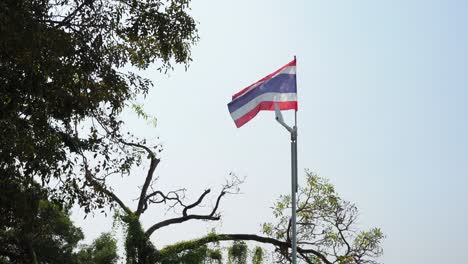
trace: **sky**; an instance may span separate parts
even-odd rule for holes
[[[359,228],[379,227],[385,232],[383,263],[415,264],[458,263],[468,258],[468,194],[466,190],[468,171],[468,71],[468,2],[452,0],[332,1],[289,1],[269,0],[207,1],[193,0],[191,13],[198,23],[200,40],[192,51],[193,61],[187,70],[180,65],[166,75],[159,73],[154,65],[140,74],[151,79],[155,85],[143,103],[146,111],[158,118],[157,128],[151,127],[131,113],[123,115],[130,131],[163,144],[162,162],[157,172],[158,186],[166,190],[186,186],[189,198],[196,199],[206,187],[220,188],[231,171],[246,179],[239,195],[229,196],[222,205],[223,221],[213,224],[193,222],[168,228],[154,234],[152,240],[159,246],[203,235],[214,226],[218,232],[259,233],[261,223],[272,219],[271,207],[278,195],[290,193],[290,164],[289,135],[274,119],[274,112],[263,112],[240,129],[235,127],[226,106],[233,94],[297,57],[297,74],[299,106],[298,119],[299,135],[298,142],[299,184],[304,181],[304,169],[309,169],[330,180],[343,198],[356,203],[360,211]],[[84,212],[74,210],[73,219],[84,231],[88,239],[93,239],[104,229],[111,228],[112,218],[98,214],[83,220]],[[115,179],[111,183],[119,194],[130,203],[138,194],[138,185],[145,179],[143,167],[127,179]],[[155,210],[142,218],[144,227],[169,216],[169,212]],[[291,123],[291,111],[284,113],[286,120]]]

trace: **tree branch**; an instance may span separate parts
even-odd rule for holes
[[[200,215],[187,215],[189,216],[185,216],[174,218],[168,219],[155,224],[148,229],[145,233],[147,236],[151,236],[156,230],[169,225],[182,223],[191,220],[207,220],[216,221],[220,219],[220,216]]]
[[[227,193],[223,190],[218,196],[215,206],[212,211],[210,215],[211,216],[213,216],[216,212],[219,206],[221,198]]]
[[[204,191],[197,201],[185,207],[182,212],[184,217],[187,216],[187,212],[188,210],[193,208],[199,205],[203,200],[206,195],[212,191],[209,189],[208,189]]]
[[[171,191],[166,194],[165,194],[161,191],[154,191],[146,196],[145,198],[144,205],[142,210],[142,214],[145,212],[148,207],[148,202],[156,204],[162,203],[166,203],[168,201],[174,201],[172,205],[170,205],[170,208],[175,207],[178,203],[182,206],[184,206],[182,199],[179,195],[179,192],[182,192],[183,197],[185,197],[185,189],[178,189],[180,190]],[[161,198],[160,200],[155,199],[158,195],[162,197]],[[173,197],[170,196],[172,193]]]
[[[151,160],[149,169],[148,170],[146,178],[142,188],[139,200],[137,209],[135,213],[138,216],[140,216],[144,210],[145,200],[146,202],[146,196],[149,186],[150,185],[153,178],[154,172],[160,161],[161,160],[157,158],[155,153],[149,148],[143,145],[135,143],[131,143],[121,140],[120,142],[124,144],[124,145],[131,146],[133,147],[142,149],[147,152],[150,159]]]
[[[209,214],[203,215],[194,215],[188,214],[188,210],[193,208],[197,206],[202,202],[206,195],[210,193],[211,189],[206,189],[200,196],[197,201],[189,205],[184,207],[182,215],[184,216],[168,219],[155,224],[149,228],[146,232],[146,236],[151,236],[155,231],[163,227],[168,226],[174,224],[182,223],[191,220],[205,220],[216,221],[220,219],[220,215],[216,215],[220,202],[221,198],[226,194],[225,190],[221,191],[217,198],[216,203],[214,207]]]
[[[298,252],[300,256],[301,256],[303,260],[309,264],[314,264],[313,262],[308,259],[307,255],[301,252]]]
[[[351,250],[351,246],[350,245],[346,239],[342,231],[343,231],[343,230],[339,228],[338,223],[336,226],[338,230],[340,236],[344,242],[346,246],[347,250],[346,249],[346,254],[344,255],[348,255],[349,254]]]
[[[120,205],[120,206],[127,214],[131,214],[132,212],[118,196],[111,191],[106,188],[105,185],[97,181],[89,169],[89,166],[86,157],[82,151],[79,152],[83,160],[85,172],[85,178],[88,183],[98,192],[100,192],[106,195],[113,201]]]
[[[83,9],[86,4],[91,1],[83,1],[77,8],[61,21],[56,25],[56,28],[58,28],[70,22],[74,18],[77,13]],[[91,2],[92,4],[92,1]]]
[[[118,196],[111,191],[107,189],[104,185],[95,180],[93,176],[90,171],[86,168],[85,176],[87,181],[93,186],[95,190],[102,193],[106,195],[112,200],[118,204],[119,204],[122,209],[128,214],[131,214],[132,212]]]

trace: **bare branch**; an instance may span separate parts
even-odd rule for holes
[[[143,214],[146,211],[148,207],[148,203],[157,204],[164,203],[168,203],[166,202],[171,201],[172,203],[169,207],[169,208],[173,208],[178,204],[182,205],[180,206],[185,206],[182,201],[185,196],[185,189],[178,189],[178,190],[167,192],[169,193],[165,194],[161,191],[154,191],[146,196],[145,198],[144,205],[142,211]],[[160,199],[157,198],[160,197]]]
[[[197,200],[193,203],[184,207],[182,214],[184,216],[164,220],[151,226],[146,232],[147,236],[151,236],[155,231],[163,227],[168,226],[174,224],[182,223],[191,220],[205,220],[216,221],[220,219],[220,216],[216,214],[218,208],[220,203],[221,198],[223,197],[225,193],[224,189],[220,193],[217,198],[216,204],[209,214],[202,215],[192,214],[188,214],[188,210],[196,207],[200,205],[207,194],[208,194],[212,191],[210,189],[206,189],[200,196]],[[182,206],[184,205],[180,203]]]
[[[212,190],[208,189],[204,191],[197,201],[185,207],[182,212],[184,217],[187,216],[187,212],[188,210],[193,208],[199,205],[203,200],[205,196],[211,192],[211,191]]]
[[[153,225],[146,231],[146,235],[150,236],[157,230],[163,227],[174,224],[182,223],[191,220],[204,220],[215,221],[219,220],[221,216],[217,212],[222,198],[227,194],[235,194],[239,193],[239,186],[243,181],[231,173],[232,179],[227,181],[218,195],[215,204],[211,210],[210,214],[190,214],[189,210],[194,208],[198,206],[202,203],[205,198],[211,191],[210,189],[205,190],[194,203],[188,205],[184,205],[181,200],[182,199],[177,199],[178,203],[183,207],[182,216],[165,220],[160,222]],[[161,192],[156,192],[163,197]],[[151,194],[147,196],[153,196],[153,192]]]
[[[227,193],[223,190],[224,191],[221,191],[217,198],[216,203],[210,215],[211,216],[213,216],[216,212],[219,206],[221,198]]]

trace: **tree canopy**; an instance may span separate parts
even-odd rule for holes
[[[78,263],[101,264],[113,264],[118,262],[119,258],[117,251],[117,242],[115,238],[109,233],[102,233],[99,237],[95,239],[91,245],[83,246],[80,250],[76,255],[77,261]]]
[[[118,118],[119,113],[138,95],[146,95],[152,83],[131,71],[124,70],[124,66],[145,69],[151,63],[157,63],[161,72],[170,69],[173,63],[187,64],[191,59],[190,49],[197,39],[196,23],[189,13],[189,0],[6,0],[0,2],[0,134],[0,144],[1,176],[13,177],[22,182],[29,182],[36,177],[44,187],[51,180],[59,183],[62,194],[57,197],[70,202],[77,202],[86,207],[92,207],[94,203],[102,205],[104,201],[88,190],[83,179],[75,176],[76,168],[81,162],[80,153],[87,151],[102,154],[102,159],[110,163],[108,153],[111,147],[105,138],[118,138],[121,122]],[[107,127],[106,132],[93,127],[98,121]],[[133,160],[120,160],[118,166],[125,168]]]
[[[297,211],[297,244],[301,249],[298,253],[303,260],[313,263],[377,263],[376,258],[382,255],[383,251],[380,244],[384,236],[379,227],[364,231],[358,231],[356,223],[358,216],[358,209],[353,203],[346,201],[339,197],[333,185],[327,180],[307,170],[306,175],[306,185],[300,187],[298,192]],[[291,195],[284,195],[279,198],[273,208],[273,212],[276,221],[263,224],[263,233],[270,237],[283,240],[290,241],[290,234],[291,224],[289,215],[291,208]],[[276,251],[280,260],[288,261],[289,256],[282,247],[277,247]]]
[[[68,212],[65,208],[61,208],[59,204],[54,203],[47,200],[45,193],[38,184],[34,184],[27,188],[17,183],[1,179],[2,193],[0,200],[0,244],[2,245],[0,251],[0,259],[9,263],[23,263],[27,260],[32,263],[37,263],[37,258],[49,263],[63,263],[63,261],[70,259],[73,250],[81,239],[83,239],[83,234],[80,229],[75,227],[71,222],[68,216]]]

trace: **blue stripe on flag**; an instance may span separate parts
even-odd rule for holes
[[[263,83],[257,87],[241,96],[237,98],[233,101],[228,104],[228,108],[231,113],[235,111],[250,101],[254,99],[261,94],[274,92],[279,93],[296,93],[297,89],[296,88],[296,74],[279,74],[273,78]]]

